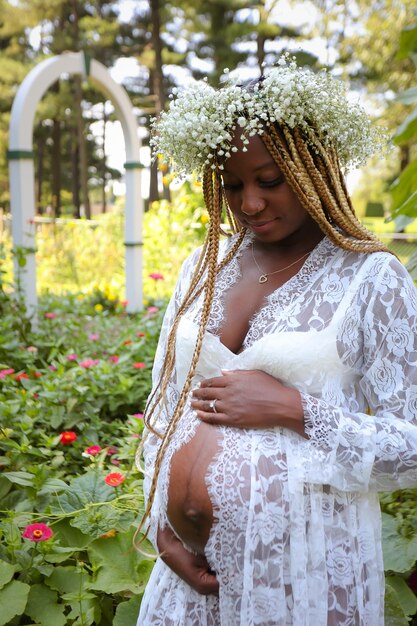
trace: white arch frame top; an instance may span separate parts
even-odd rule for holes
[[[125,174],[126,189],[125,216],[126,299],[128,312],[140,311],[143,306],[142,269],[142,231],[143,209],[139,155],[140,145],[136,120],[132,111],[132,105],[126,91],[112,79],[105,66],[81,52],[70,52],[44,60],[27,75],[17,91],[11,111],[9,149],[8,153],[9,165],[13,244],[15,248],[23,248],[28,256],[25,268],[18,267],[15,259],[15,280],[20,276],[21,287],[29,313],[36,313],[37,302],[34,217],[35,213],[34,167],[33,158],[33,126],[36,108],[47,89],[63,74],[79,74],[92,80],[96,85],[112,102],[123,129],[126,153]]]

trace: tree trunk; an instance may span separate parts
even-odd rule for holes
[[[88,188],[88,176],[87,163],[86,148],[84,128],[84,120],[82,114],[82,98],[81,79],[79,75],[74,75],[75,93],[75,106],[77,125],[77,131],[79,155],[79,176],[82,200],[84,208],[84,215],[87,219],[91,219],[91,211]]]
[[[79,159],[78,140],[75,135],[71,154],[72,176],[71,180],[72,188],[73,212],[73,218],[81,218],[80,201],[80,192],[79,169]]]
[[[260,72],[260,76],[263,76],[264,72],[265,51],[265,47],[266,39],[262,32],[258,32],[256,37],[257,49],[257,59],[258,65]],[[267,18],[267,15],[265,15],[265,0],[261,0],[259,3],[259,9],[258,7],[259,15],[259,25],[263,24]]]
[[[154,53],[154,57],[155,63],[152,74],[152,89],[155,96],[155,110],[157,117],[165,107],[165,96],[163,80],[162,45],[160,33],[161,29],[160,22],[160,9],[159,0],[150,0],[152,31],[152,45]],[[158,188],[158,166],[156,162],[151,170],[151,174],[149,200],[151,202],[155,199],[159,199]],[[163,197],[170,202],[170,193],[169,186],[163,182]],[[154,169],[153,175],[157,180],[152,180],[152,169]]]
[[[101,189],[102,201],[102,213],[106,213],[107,206],[106,197],[106,175],[107,171],[106,160],[105,148],[106,134],[107,116],[106,111],[106,103],[104,100],[103,105],[103,121],[102,144],[103,153],[102,156],[102,170],[101,174],[102,178],[102,185]]]

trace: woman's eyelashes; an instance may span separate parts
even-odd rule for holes
[[[273,187],[281,185],[284,181],[284,179],[280,176],[272,180],[259,181],[259,185],[262,187]]]
[[[284,181],[283,177],[279,176],[271,180],[259,180],[258,185],[263,188],[269,188],[281,185]],[[239,190],[243,187],[242,183],[228,183],[223,180],[223,187],[225,191],[235,191]]]

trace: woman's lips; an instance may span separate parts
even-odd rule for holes
[[[269,229],[274,222],[275,222],[277,218],[273,218],[272,220],[264,221],[255,223],[247,221],[247,223],[250,229],[251,229],[255,232],[264,232],[264,231]]]

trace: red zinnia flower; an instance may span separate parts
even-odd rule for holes
[[[108,358],[109,361],[114,363],[118,363],[120,359],[120,357],[116,355],[113,355]]]
[[[53,535],[52,529],[47,525],[43,523],[35,523],[27,526],[21,536],[28,539],[33,542],[45,541],[51,538]]]
[[[122,474],[118,472],[114,472],[109,474],[104,478],[104,480],[109,486],[116,487],[122,484],[125,480],[125,476]]]
[[[144,362],[136,362],[134,363],[133,364],[133,368],[138,369],[142,369],[146,367]]]
[[[125,340],[124,342],[123,340],[123,345],[129,345],[133,343],[132,340]]]
[[[85,450],[86,454],[93,456],[97,455],[102,450],[101,446],[97,445],[94,445],[89,447]]]
[[[28,375],[25,373],[20,373],[22,374],[18,374],[15,376],[15,380],[28,379]]]
[[[38,371],[32,371],[31,374],[32,376],[37,377],[42,377],[42,373]]]
[[[50,319],[55,319],[57,317],[57,313],[53,312],[46,312],[45,314],[45,318]]]
[[[145,337],[145,333],[141,332],[139,332],[135,334],[137,335],[135,336],[140,337]]]
[[[123,307],[127,307],[128,303],[128,301],[126,300],[122,301],[120,301],[120,305]]]
[[[76,440],[77,436],[75,432],[71,431],[62,431],[60,435],[60,443],[65,444],[69,444]]]
[[[164,276],[162,274],[158,273],[151,273],[150,272],[149,277],[156,281],[160,280],[164,280]]]

